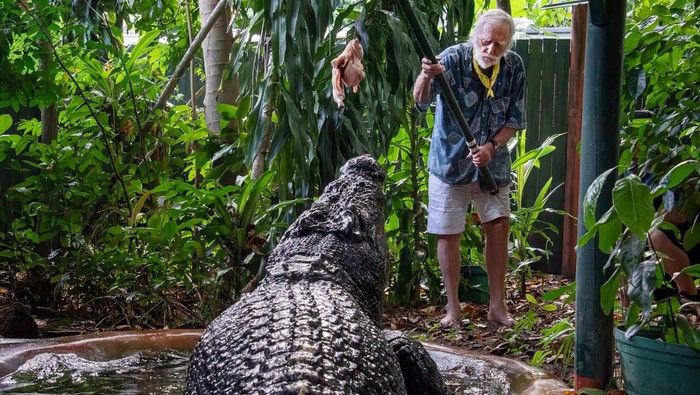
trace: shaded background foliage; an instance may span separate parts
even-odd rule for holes
[[[621,165],[628,166],[634,162],[640,175],[647,173],[653,176],[655,183],[674,166],[686,160],[698,158],[700,114],[700,78],[695,67],[700,58],[700,37],[696,28],[700,17],[697,1],[682,0],[661,4],[643,2],[630,12],[633,22],[628,26],[625,42],[625,71],[627,77],[623,96],[627,118],[623,130],[623,148]],[[693,206],[687,208],[691,214],[697,211],[699,203],[691,201],[700,189],[697,172],[676,188],[673,194]],[[651,111],[652,118],[635,119],[634,110],[643,109]],[[676,205],[672,199],[670,206]]]
[[[421,61],[395,2],[374,0],[363,1],[231,1],[230,28],[237,33],[225,77],[239,82],[238,101],[218,104],[223,126],[221,135],[210,135],[198,107],[194,117],[187,104],[193,94],[182,86],[163,111],[153,111],[153,104],[188,47],[186,8],[176,0],[90,1],[32,1],[28,7],[38,23],[13,0],[0,0],[0,132],[0,270],[11,274],[12,287],[37,310],[48,306],[113,325],[124,323],[151,326],[201,325],[258,281],[265,272],[265,257],[286,227],[336,175],[339,165],[356,154],[373,153],[387,170],[387,231],[393,268],[389,299],[404,304],[426,297],[435,304],[441,298],[434,240],[425,235],[426,159],[433,116],[413,112],[410,92]],[[645,163],[664,162],[654,149],[668,154],[664,122],[679,130],[675,135],[697,140],[693,63],[696,56],[697,12],[687,8],[693,1],[677,2],[665,11],[656,11],[648,1],[638,1],[633,8],[626,46],[628,83],[625,111],[638,107],[641,97],[656,114],[651,124],[632,120],[626,128]],[[433,0],[415,3],[420,20],[436,50],[467,38],[476,14],[492,2]],[[366,78],[357,94],[348,93],[345,108],[339,111],[331,97],[331,61],[356,34],[364,40]],[[539,213],[546,210],[546,191],[533,207],[516,207],[513,270],[521,270],[544,254],[523,243]],[[43,109],[56,105],[56,138],[46,140],[38,114],[27,114],[27,108]],[[463,241],[463,260],[480,262],[482,237],[477,227]],[[524,0],[512,8],[526,8],[527,16],[566,22],[565,18],[537,12],[537,1]],[[541,146],[520,163],[523,186],[529,170],[551,147]],[[140,32],[139,42],[123,48],[127,29]],[[673,149],[679,160],[698,154],[686,146]],[[263,169],[256,177],[249,176],[256,159],[265,157]],[[203,77],[202,54],[195,57],[196,75]],[[44,28],[64,68],[53,59]],[[192,23],[199,30],[198,9],[193,6]],[[670,27],[655,35],[655,23]]]
[[[40,0],[28,3],[26,11],[16,2],[3,0],[0,28],[5,33],[0,41],[0,65],[4,68],[0,88],[0,153],[2,177],[0,267],[17,293],[32,304],[35,312],[48,307],[90,317],[112,325],[197,325],[209,319],[263,277],[265,256],[288,225],[335,176],[340,165],[352,156],[369,152],[396,171],[391,174],[388,217],[391,243],[399,246],[393,260],[402,265],[395,299],[406,303],[417,299],[423,270],[430,275],[432,297],[439,298],[435,263],[422,230],[425,172],[422,162],[430,129],[411,108],[410,91],[420,62],[408,30],[391,1],[233,1],[230,27],[241,34],[232,49],[227,77],[239,80],[240,93],[236,104],[219,104],[224,127],[221,135],[210,135],[201,117],[194,117],[185,103],[191,93],[180,90],[164,111],[151,111],[154,102],[188,45],[184,6],[176,1],[60,2]],[[358,94],[348,94],[345,109],[338,110],[331,97],[331,62],[355,34],[363,38],[367,76]],[[467,36],[474,14],[473,2],[433,1],[419,4],[436,48]],[[41,127],[51,120],[26,117],[24,108],[45,108],[56,105],[57,136],[47,139]],[[248,174],[253,162],[264,148],[267,170],[253,180]],[[139,41],[124,48],[126,28],[140,31]],[[435,26],[448,26],[459,34],[442,34]],[[197,74],[202,75],[200,59]]]

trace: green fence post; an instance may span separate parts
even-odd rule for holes
[[[590,0],[585,69],[581,150],[579,209],[579,218],[583,218],[582,208],[584,194],[597,176],[618,163],[619,143],[619,127],[622,83],[623,44],[626,2],[615,0]],[[603,269],[609,257],[598,249],[597,237],[578,249],[576,277],[575,358],[574,381],[575,389],[588,388],[605,389],[611,381],[613,370],[613,316],[604,314],[600,305],[600,289],[611,273],[604,273]],[[598,218],[612,206],[612,176],[602,189],[596,214]],[[588,231],[580,220],[577,228],[579,238]]]

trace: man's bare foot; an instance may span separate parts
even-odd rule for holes
[[[448,328],[453,327],[459,324],[461,319],[461,308],[460,304],[455,307],[451,306],[448,304],[445,308],[447,312],[445,317],[442,319],[440,323],[443,328]]]
[[[510,315],[503,305],[500,307],[490,307],[487,316],[488,321],[501,325],[509,327],[515,324],[515,321]]]

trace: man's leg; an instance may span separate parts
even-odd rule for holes
[[[438,235],[437,252],[447,296],[446,315],[441,321],[441,325],[446,326],[452,326],[460,322],[461,314],[461,309],[458,298],[458,289],[461,275],[460,270],[460,244],[461,234],[455,234],[451,235]]]
[[[431,173],[428,187],[429,195],[427,232],[438,236],[437,253],[447,296],[446,315],[440,323],[444,326],[450,326],[460,323],[461,309],[458,298],[458,289],[461,276],[460,269],[460,245],[461,235],[465,228],[465,218],[471,199],[471,191],[464,185],[450,185],[443,182]]]
[[[489,321],[508,326],[513,325],[515,321],[510,316],[505,305],[505,277],[507,268],[508,252],[509,217],[501,217],[496,219],[482,224],[485,234],[485,258],[487,269],[490,294],[489,308],[487,318]]]

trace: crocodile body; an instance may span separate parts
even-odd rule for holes
[[[381,190],[385,175],[375,160],[366,155],[349,160],[341,169],[340,177],[328,185],[319,199],[291,225],[269,257],[267,275],[254,291],[246,294],[209,325],[191,357],[187,375],[185,393],[192,394],[402,394],[413,393],[407,388],[396,351],[396,341],[387,340],[380,326],[384,290],[387,276],[387,247],[384,232],[384,196]],[[444,385],[440,380],[434,393],[444,393]]]

